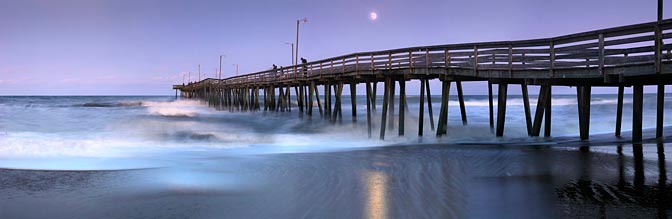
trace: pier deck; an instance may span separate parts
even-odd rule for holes
[[[398,110],[406,105],[405,82],[418,79],[421,83],[420,90],[419,135],[423,135],[424,105],[428,104],[431,126],[437,136],[446,134],[448,98],[451,84],[456,84],[463,122],[466,126],[467,117],[464,107],[461,82],[470,81],[487,81],[490,101],[490,124],[496,131],[496,136],[503,136],[505,122],[507,89],[510,84],[522,86],[528,134],[539,137],[544,120],[544,136],[551,136],[551,86],[576,86],[581,140],[587,140],[589,136],[591,87],[619,87],[617,121],[615,135],[620,136],[621,128],[624,87],[633,87],[633,115],[632,142],[642,141],[642,114],[643,86],[653,85],[658,87],[657,138],[663,138],[664,85],[672,84],[672,19],[612,28],[543,39],[423,46],[371,52],[363,52],[329,58],[298,65],[252,73],[224,79],[210,78],[193,83],[172,86],[182,97],[204,99],[211,105],[232,110],[291,111],[290,96],[293,88],[300,113],[313,114],[313,101],[317,101],[320,115],[327,119],[341,119],[341,97],[344,85],[349,85],[351,97],[356,95],[355,85],[362,83],[366,84],[367,119],[371,136],[371,110],[375,111],[376,83],[381,82],[385,84],[379,138],[384,139],[387,126],[394,127],[395,88],[397,84],[400,91]],[[429,80],[439,79],[442,84],[439,119],[435,130],[429,87]],[[541,85],[535,115],[531,115],[527,85]],[[398,116],[398,135],[404,135],[404,117],[407,110],[400,110]],[[497,115],[495,122],[492,85],[498,85]],[[356,115],[356,99],[352,98],[353,119]],[[317,85],[322,85],[324,89],[321,103]],[[260,90],[263,94],[260,100]]]

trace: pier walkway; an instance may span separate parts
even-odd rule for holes
[[[657,138],[663,138],[664,85],[672,84],[672,18],[655,22],[637,24],[543,39],[423,46],[380,51],[354,53],[282,68],[274,69],[223,79],[210,78],[193,83],[172,86],[185,98],[199,98],[218,108],[234,110],[292,111],[290,101],[293,91],[300,112],[311,116],[316,113],[313,106],[315,102],[322,118],[334,120],[342,119],[341,101],[344,85],[349,85],[350,96],[357,96],[355,85],[364,83],[366,87],[367,123],[370,137],[372,130],[372,113],[376,113],[377,82],[384,83],[383,99],[379,138],[384,140],[386,129],[394,127],[396,85],[399,89],[398,135],[404,135],[404,122],[406,99],[406,81],[417,80],[421,81],[418,135],[423,135],[424,109],[428,105],[430,125],[437,136],[446,134],[449,90],[453,82],[457,89],[463,124],[467,121],[462,91],[462,82],[487,81],[490,101],[490,124],[496,131],[496,136],[504,136],[507,93],[508,85],[521,85],[522,89],[527,129],[529,136],[539,136],[544,122],[544,136],[551,136],[551,86],[576,86],[580,139],[587,140],[589,136],[591,87],[618,87],[618,98],[615,134],[620,137],[624,87],[632,87],[633,93],[632,142],[642,141],[642,125],[643,87],[649,85],[657,86]],[[440,108],[435,129],[430,95],[429,80],[439,79],[442,84]],[[541,85],[535,113],[531,115],[527,85]],[[493,85],[498,86],[497,109],[493,107]],[[352,116],[356,118],[356,98],[351,98]],[[325,89],[321,98],[316,87],[321,85]]]

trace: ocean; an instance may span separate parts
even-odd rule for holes
[[[342,99],[342,120],[333,122],[320,117],[316,106],[313,116],[299,114],[294,101],[292,112],[231,112],[210,107],[198,100],[177,99],[173,96],[0,96],[0,218],[86,217],[105,218],[211,218],[215,217],[292,218],[302,217],[313,218],[536,218],[642,214],[667,215],[670,210],[666,187],[666,164],[663,144],[648,143],[641,147],[613,142],[616,110],[616,95],[594,94],[592,98],[590,131],[601,143],[586,153],[578,151],[578,115],[575,95],[553,95],[552,139],[527,138],[522,96],[508,95],[504,138],[496,138],[489,125],[487,96],[465,95],[468,124],[463,126],[456,95],[450,97],[447,135],[439,138],[431,130],[426,109],[423,138],[417,135],[419,96],[409,96],[405,121],[405,136],[397,136],[398,127],[387,131],[385,140],[378,140],[382,97],[377,98],[371,139],[367,132],[365,96],[357,96],[357,117],[352,119],[349,95]],[[645,94],[644,117],[645,138],[652,138],[655,125],[656,94]],[[631,129],[631,95],[625,95],[623,131]],[[432,96],[435,123],[438,118],[440,97]],[[43,211],[30,212],[27,206],[42,205]],[[672,125],[672,116],[665,116],[665,126]],[[533,116],[536,96],[530,96]],[[672,104],[666,104],[666,112],[672,111]]]

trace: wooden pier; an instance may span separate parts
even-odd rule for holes
[[[496,136],[504,136],[507,96],[507,91],[510,84],[522,86],[527,131],[530,136],[540,136],[543,122],[544,126],[544,136],[551,136],[552,86],[569,86],[576,87],[578,105],[579,135],[582,140],[589,139],[591,87],[618,87],[618,98],[615,135],[620,137],[621,131],[624,87],[631,87],[633,92],[632,142],[642,142],[642,124],[643,86],[657,86],[657,108],[656,137],[662,138],[665,85],[672,84],[672,19],[645,23],[542,39],[426,46],[358,53],[334,57],[298,65],[264,71],[223,79],[210,78],[193,83],[172,86],[185,98],[198,98],[219,109],[247,111],[254,110],[289,112],[293,110],[311,116],[315,113],[313,103],[317,103],[319,116],[336,122],[342,119],[341,103],[344,85],[348,85],[351,97],[357,96],[355,86],[363,83],[366,87],[366,97],[368,134],[372,135],[372,114],[376,114],[377,83],[384,83],[383,99],[379,138],[384,139],[387,130],[397,129],[399,135],[405,135],[406,81],[420,80],[420,99],[418,135],[423,136],[425,103],[429,112],[429,122],[438,137],[447,134],[449,87],[454,84],[457,89],[462,123],[467,126],[467,118],[462,91],[462,82],[488,81],[490,126],[495,129]],[[438,79],[442,84],[440,108],[435,130],[429,81]],[[540,86],[536,110],[532,118],[527,88],[530,84]],[[494,115],[492,86],[498,85],[496,121]],[[352,118],[357,119],[356,98],[351,98]],[[398,117],[394,119],[395,111],[395,97],[397,86],[399,90]],[[324,86],[323,97],[318,94],[317,86]],[[291,101],[297,101],[297,109],[292,109]]]

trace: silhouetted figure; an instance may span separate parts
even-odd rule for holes
[[[275,78],[277,73],[277,67],[274,63],[272,66],[273,77]]]
[[[302,57],[301,59],[302,67],[302,76],[306,76],[307,72],[307,67],[306,69],[307,61],[306,59]]]

